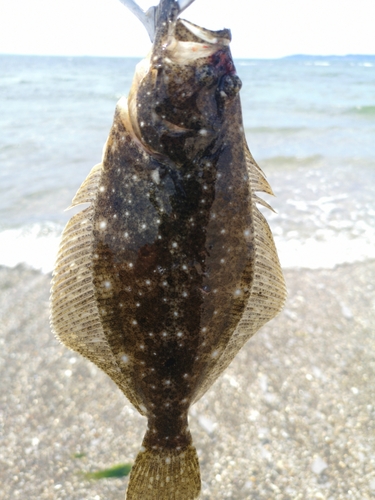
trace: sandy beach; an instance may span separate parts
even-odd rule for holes
[[[289,295],[284,311],[250,340],[226,372],[191,410],[190,424],[200,459],[202,475],[202,500],[245,499],[258,500],[367,499],[375,497],[375,260],[343,265],[331,270],[287,270],[285,274]],[[107,376],[89,362],[59,344],[50,332],[48,305],[50,276],[20,266],[14,269],[0,267],[0,381],[0,499],[118,500],[124,498],[128,478],[93,481],[85,479],[81,473],[133,461],[140,445],[146,424]]]

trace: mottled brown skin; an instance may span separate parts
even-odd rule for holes
[[[242,123],[239,96],[240,82],[235,72],[229,48],[223,47],[209,58],[196,60],[195,65],[166,64],[159,53],[137,93],[139,137],[125,129],[121,109],[117,109],[104,160],[101,185],[96,202],[94,226],[94,285],[103,328],[114,352],[132,366],[130,384],[143,403],[140,411],[148,417],[148,429],[143,444],[147,449],[170,448],[183,448],[192,442],[187,426],[187,411],[207,371],[228,341],[242,314],[249,295],[254,257],[250,204],[251,200],[243,144],[240,140]],[[180,25],[181,39],[187,36],[184,27]]]

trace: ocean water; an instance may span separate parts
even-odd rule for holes
[[[243,83],[241,94],[245,130],[250,150],[270,181],[276,197],[264,196],[277,212],[264,211],[272,229],[283,267],[329,268],[344,262],[352,262],[375,257],[375,56],[320,57],[296,56],[275,60],[236,60],[236,66]],[[14,266],[22,262],[48,273],[52,269],[61,233],[72,212],[65,211],[79,186],[94,165],[100,161],[103,147],[111,125],[116,101],[129,90],[137,59],[76,57],[0,56],[0,265]]]

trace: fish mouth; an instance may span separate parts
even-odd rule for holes
[[[186,20],[182,19],[178,21],[195,37],[202,43],[207,43],[213,45],[217,45],[228,46],[231,41],[231,33],[229,29],[225,29],[217,31],[212,31],[202,27],[196,25]],[[192,39],[188,41],[193,41]]]
[[[150,36],[151,41],[156,45],[160,44],[160,40],[164,38],[166,34],[171,35],[171,28],[173,30],[178,22],[178,16],[189,6],[196,0],[160,0],[158,5],[151,7],[145,12],[134,0],[120,0],[123,4],[129,8],[138,19],[142,22]],[[231,38],[230,30],[211,31],[184,20],[181,20],[181,23],[197,40],[184,40],[187,41],[193,41],[215,45],[229,45]]]
[[[227,50],[231,40],[231,33],[229,29],[225,29],[217,31],[212,31],[194,24],[186,20],[177,19],[167,38],[162,45],[162,51],[169,61],[182,66],[190,64],[198,59],[210,57],[216,52],[223,50]],[[159,54],[160,46],[153,46],[153,54]]]

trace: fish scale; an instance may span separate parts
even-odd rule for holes
[[[273,193],[249,151],[244,137],[239,92],[241,84],[235,70],[228,45],[231,38],[229,30],[212,32],[178,19],[178,3],[163,0],[159,6],[153,48],[148,58],[139,64],[128,99],[120,98],[101,163],[93,169],[73,200],[72,206],[89,202],[89,207],[74,215],[64,231],[54,273],[51,296],[53,330],[60,340],[95,363],[109,375],[148,422],[147,431],[131,473],[127,494],[128,499],[192,500],[198,497],[200,489],[199,463],[188,426],[188,410],[209,388],[248,339],[280,310],[285,300],[285,286],[271,232],[256,203],[264,203],[254,191]]]

